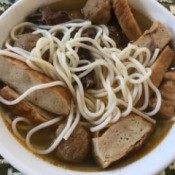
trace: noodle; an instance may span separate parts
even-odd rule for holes
[[[74,117],[73,118],[74,112],[72,107],[71,110],[69,117],[68,115],[68,120],[66,125],[62,132],[57,137],[51,146],[45,150],[43,150],[35,149],[30,142],[30,140],[33,134],[38,131],[42,129],[50,126],[62,120],[62,118],[57,118],[44,123],[35,127],[31,130],[29,132],[27,135],[26,139],[26,143],[30,149],[31,149],[35,152],[39,154],[48,154],[52,152],[59,144],[62,140],[65,135],[70,128],[71,125]]]
[[[140,48],[134,45],[130,44],[123,50],[118,49],[114,40],[109,37],[109,29],[104,25],[97,26],[92,25],[90,21],[80,20],[74,20],[69,22],[53,26],[48,26],[36,25],[28,22],[22,23],[13,28],[10,35],[10,39],[6,43],[6,50],[0,50],[0,54],[2,54],[24,62],[31,68],[48,76],[54,80],[54,82],[35,86],[29,89],[14,101],[8,101],[0,97],[0,101],[4,104],[9,105],[15,105],[24,99],[34,91],[55,86],[62,86],[68,88],[72,95],[71,111],[67,119],[66,125],[61,134],[59,134],[50,147],[45,150],[40,150],[32,146],[31,142],[31,138],[34,133],[42,129],[57,123],[63,119],[62,117],[57,118],[37,126],[30,130],[27,135],[26,140],[27,145],[34,151],[40,154],[47,154],[53,151],[63,139],[67,140],[70,136],[78,124],[82,122],[89,127],[91,132],[96,132],[101,130],[109,125],[117,122],[122,117],[126,117],[132,112],[155,124],[156,121],[150,117],[154,115],[159,111],[161,103],[161,95],[158,89],[153,84],[150,79],[152,72],[150,67],[155,61],[159,53],[159,49],[156,49],[152,57],[148,48]],[[36,46],[30,53],[24,50],[10,45],[17,40],[17,35],[22,33],[27,28],[32,29],[34,34],[38,34],[42,36],[37,42]],[[81,79],[87,75],[94,70],[98,88],[99,89],[84,89]],[[155,109],[149,112],[145,112],[148,106],[150,91],[150,89],[154,92],[157,97],[157,103]],[[93,59],[91,60],[80,60],[78,53],[79,48],[87,49],[90,53]],[[96,29],[96,35],[94,39],[82,36],[84,31],[90,28]],[[18,122],[25,121],[23,118],[17,118],[12,122],[12,127],[15,134],[20,137],[19,133],[17,131],[16,126]],[[49,57],[48,61],[44,61],[43,55],[49,50]],[[144,94],[144,98],[142,106],[138,108],[137,103],[143,99],[142,93]],[[62,39],[57,39],[56,34],[60,32],[64,35]],[[75,36],[71,36],[73,32]]]
[[[13,120],[12,125],[12,129],[14,133],[19,139],[24,140],[24,139],[20,134],[18,131],[17,126],[18,123],[20,122],[24,122],[28,124],[31,124],[31,122],[27,119],[23,117],[17,117],[17,118]]]

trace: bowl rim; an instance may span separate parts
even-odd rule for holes
[[[59,174],[68,175],[72,175],[72,173],[76,175],[95,175],[99,174],[108,175],[112,175],[117,173],[119,175],[134,175],[139,169],[139,174],[146,175],[150,175],[155,174],[167,167],[175,158],[175,149],[173,149],[175,145],[172,141],[175,137],[175,124],[173,125],[165,139],[155,148],[144,157],[130,164],[125,167],[114,170],[109,171],[93,172],[80,172],[64,169],[59,167],[55,167],[55,166],[35,156],[20,144],[8,130],[1,117],[0,118],[0,152],[3,157],[11,164],[20,171],[25,174],[30,175],[46,175],[50,174],[55,175]],[[17,9],[24,8],[28,4],[29,6],[30,0],[25,0],[17,2],[8,9],[0,18],[0,26],[7,24],[6,22],[16,13]],[[168,16],[169,20],[175,23],[175,18],[168,10],[164,8],[158,3],[154,0],[147,0],[147,3],[151,3],[152,8],[156,8],[162,12],[162,14],[166,14]],[[44,3],[50,4],[49,3],[58,0],[44,0]],[[0,33],[6,32],[0,28]],[[21,15],[20,20],[21,20],[25,17]],[[42,0],[39,0],[35,3],[42,2]],[[146,6],[146,2],[142,2],[145,6]],[[165,25],[169,21],[164,21]],[[172,33],[173,33],[175,37],[175,29]],[[156,164],[152,163],[155,161],[157,166],[153,166]],[[132,5],[132,0],[129,0]],[[141,3],[142,0],[137,1]],[[7,33],[5,33],[5,34],[7,38]],[[168,147],[170,149],[164,149]],[[150,12],[153,13],[155,12]]]

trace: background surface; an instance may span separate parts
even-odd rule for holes
[[[23,175],[19,172],[8,163],[4,158],[0,156],[0,175]],[[167,8],[175,15],[175,0],[159,0],[160,3]],[[9,7],[14,3],[16,3],[14,2],[18,0],[0,0],[0,15]],[[167,169],[163,171],[159,174],[157,175],[175,175],[175,162],[171,164]],[[175,24],[171,24],[174,25],[175,27]],[[156,167],[156,164],[155,165]]]

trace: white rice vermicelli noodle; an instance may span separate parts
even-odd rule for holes
[[[10,37],[5,44],[6,48],[5,50],[0,50],[0,54],[9,56],[24,62],[33,69],[44,74],[53,79],[53,83],[36,86],[31,88],[17,99],[11,102],[6,100],[1,97],[0,100],[3,104],[13,105],[18,103],[35,90],[46,88],[59,85],[68,88],[72,95],[71,111],[67,119],[67,123],[65,128],[60,135],[58,135],[53,144],[46,150],[39,150],[32,147],[30,140],[33,134],[42,128],[47,127],[63,119],[61,116],[45,123],[37,126],[30,131],[26,138],[27,145],[38,153],[43,154],[47,154],[53,151],[58,146],[62,139],[67,140],[79,122],[86,122],[90,127],[90,132],[95,132],[100,130],[111,124],[116,123],[121,117],[125,117],[133,112],[153,123],[157,122],[150,117],[154,115],[159,111],[161,103],[161,96],[159,91],[153,84],[150,79],[152,72],[150,67],[156,59],[159,52],[158,48],[152,56],[150,52],[147,48],[140,48],[134,45],[130,44],[123,50],[119,49],[113,39],[109,37],[109,30],[105,25],[95,26],[97,25],[92,25],[90,21],[80,20],[75,20],[63,24],[52,26],[42,26],[26,22],[18,25],[11,31]],[[11,43],[17,40],[17,35],[26,28],[33,29],[33,34],[38,34],[42,36],[37,42],[36,46],[31,52],[12,46]],[[94,72],[98,88],[96,89],[84,89],[81,79],[93,71]],[[147,109],[150,95],[150,90],[156,94],[157,98],[157,104],[154,110],[149,112],[144,111]],[[93,59],[91,60],[81,60],[78,54],[80,48],[86,49],[90,52]],[[94,39],[82,36],[83,32],[90,28],[96,29],[96,35]],[[44,61],[43,55],[49,51],[49,56],[48,61]],[[14,132],[16,132],[15,125],[20,121],[24,121],[21,118],[13,123]],[[56,35],[61,32],[63,34],[63,38],[59,39]],[[137,106],[141,100],[142,101],[141,106]]]

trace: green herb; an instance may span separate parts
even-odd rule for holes
[[[166,171],[166,175],[175,175],[175,170],[170,170],[169,167]]]
[[[171,11],[171,14],[172,12],[175,16],[175,0],[158,0],[158,2],[159,2],[165,7],[169,10]]]
[[[0,15],[7,9],[13,4],[9,3],[0,2]]]
[[[160,3],[168,9],[170,9],[171,4],[172,5],[175,5],[175,0],[158,0]]]

